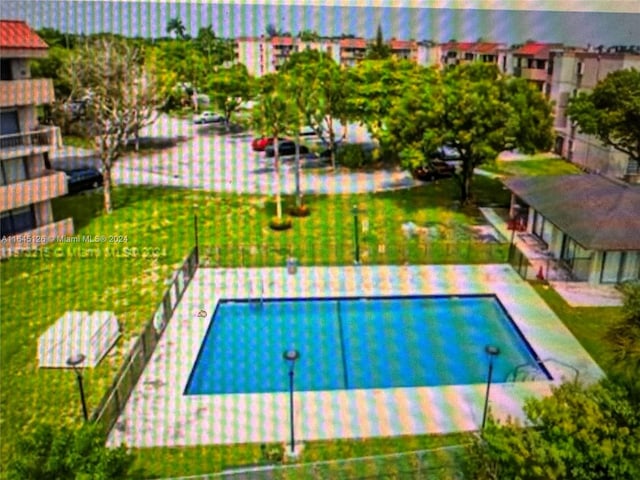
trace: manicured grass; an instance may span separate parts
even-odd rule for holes
[[[312,216],[294,220],[294,228],[285,232],[275,232],[268,228],[268,219],[276,213],[273,201],[265,196],[244,196],[162,188],[119,188],[114,191],[114,213],[106,216],[102,210],[102,194],[98,192],[55,199],[53,204],[56,220],[72,216],[78,236],[106,236],[106,242],[51,244],[31,254],[9,259],[2,264],[0,308],[2,313],[0,396],[2,439],[0,451],[4,463],[21,431],[29,431],[37,422],[78,423],[81,417],[77,387],[72,372],[65,370],[39,369],[37,365],[37,342],[40,335],[68,310],[92,311],[105,310],[114,311],[122,327],[122,339],[96,369],[86,369],[85,387],[89,409],[95,408],[111,383],[132,339],[137,336],[159,303],[165,288],[164,281],[190,251],[195,242],[193,230],[194,212],[199,216],[199,243],[221,248],[229,265],[285,265],[286,257],[292,253],[304,264],[352,264],[354,246],[352,204],[358,204],[363,211],[359,219],[368,221],[369,231],[362,234],[363,245],[384,244],[387,251],[400,251],[419,242],[403,236],[401,225],[409,220],[419,225],[434,222],[451,241],[446,256],[447,261],[464,261],[469,254],[460,256],[455,243],[466,236],[464,227],[479,222],[478,210],[450,209],[458,189],[452,179],[411,190],[367,195],[321,196],[305,199],[312,210]],[[485,202],[506,202],[506,194],[497,182],[479,178],[476,184],[477,196]],[[488,261],[501,261],[504,253],[498,249],[493,257],[489,251]],[[122,243],[109,243],[109,236],[121,237]]]
[[[582,172],[577,166],[563,159],[549,158],[540,158],[532,157],[531,159],[523,160],[502,161],[498,160],[493,163],[484,164],[479,168],[498,174],[508,176],[524,176],[547,175],[559,175],[578,174]]]
[[[604,339],[605,333],[610,326],[622,319],[622,307],[570,307],[555,290],[539,283],[534,283],[534,287],[538,293],[554,311],[556,314],[571,331],[593,358],[606,373],[608,369],[608,345]]]
[[[226,469],[263,463],[263,458],[259,444],[246,444],[248,445],[187,447],[181,448],[151,448],[134,450],[138,458],[136,466],[141,468],[152,477],[194,475],[219,472]],[[383,455],[465,444],[470,442],[472,438],[471,434],[451,434],[447,435],[424,435],[403,437],[375,438],[356,440],[340,440],[305,442],[304,449],[295,463],[306,463],[319,461]],[[333,466],[333,475],[325,478],[341,478],[337,475],[344,470],[362,474],[367,462],[352,465],[346,464]],[[307,478],[301,470],[297,475],[293,474],[289,478]],[[448,458],[444,453],[440,462],[444,463]],[[394,467],[398,467],[398,461],[394,461]],[[353,471],[353,467],[357,467],[361,470]],[[275,445],[269,444],[267,450]],[[416,460],[412,458],[406,461]]]

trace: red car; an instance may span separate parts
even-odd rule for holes
[[[265,137],[261,137],[259,138],[255,138],[252,142],[252,149],[255,151],[263,151],[265,150],[267,146],[272,145],[274,140],[273,138]]]
[[[261,137],[259,138],[255,138],[252,142],[252,147],[254,151],[265,151],[267,146],[272,146],[275,140],[271,137]],[[279,138],[279,142],[286,141],[286,138]]]

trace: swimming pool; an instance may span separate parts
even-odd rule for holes
[[[498,346],[502,353],[495,359],[493,381],[504,384],[518,366],[526,364],[536,365],[537,356],[510,318],[495,295],[467,295],[463,296],[407,296],[354,298],[267,299],[260,301],[219,300],[190,376],[184,394],[193,395],[283,392],[288,390],[288,366],[282,358],[282,351],[293,348],[301,353],[295,367],[295,391],[313,391],[456,385],[486,382],[487,360],[484,347],[489,344]],[[550,379],[549,372],[535,365],[541,378]]]

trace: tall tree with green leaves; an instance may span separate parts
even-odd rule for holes
[[[232,114],[236,112],[243,103],[251,99],[254,94],[254,81],[243,64],[235,64],[226,68],[218,68],[210,73],[206,86],[206,92],[211,100],[224,115],[227,128],[229,131]]]
[[[570,99],[567,113],[571,120],[577,124],[580,132],[595,136],[604,144],[628,155],[632,161],[640,162],[640,70],[632,68],[616,71],[611,73],[596,85],[592,92],[581,92],[575,97]]]
[[[611,348],[611,358],[613,371],[620,379],[626,383],[636,396],[640,399],[640,364],[640,283],[626,283],[621,286],[624,295],[623,318],[612,326],[608,331],[606,337]]]
[[[525,153],[548,150],[553,142],[551,106],[544,96],[525,80],[502,75],[495,65],[474,63],[449,68],[430,74],[429,80],[406,85],[403,94],[394,105],[385,119],[385,141],[399,146],[402,163],[405,167],[415,168],[429,161],[432,153],[445,144],[452,147],[460,154],[462,164],[458,175],[462,204],[472,203],[472,181],[475,169],[486,162],[493,161],[501,151],[516,148]]]
[[[279,142],[287,132],[292,131],[292,125],[295,125],[298,121],[299,114],[294,103],[290,101],[286,92],[276,87],[275,89],[266,91],[261,93],[259,100],[252,111],[252,124],[254,129],[264,136],[273,138],[274,158],[274,173],[276,181],[275,191],[276,201],[276,218],[278,222],[283,222],[283,217],[281,193],[282,188],[281,183],[280,158],[279,153]]]
[[[490,418],[485,429],[469,450],[468,478],[479,480],[519,479],[524,480],[630,480],[640,478],[640,410],[623,387],[606,382],[586,387],[573,383],[566,383],[554,389],[552,396],[541,399],[527,399],[524,409],[527,419],[527,428],[514,421],[498,424]]]
[[[378,24],[376,35],[376,39],[368,45],[365,59],[366,58],[372,60],[381,60],[386,59],[391,57],[391,49],[389,45],[384,41],[382,30],[380,24]]]
[[[148,63],[140,50],[133,48],[126,42],[104,38],[78,47],[65,65],[64,74],[72,88],[72,98],[89,98],[85,115],[89,132],[102,163],[104,179],[104,206],[107,213],[112,211],[111,191],[112,187],[111,170],[114,164],[120,157],[128,140],[140,129],[156,120],[160,108],[165,102],[169,92],[174,86],[174,76],[161,79],[157,65]]]
[[[300,79],[306,90],[303,95],[306,100],[304,115],[308,125],[313,128],[317,135],[331,149],[331,165],[335,169],[335,155],[337,143],[345,138],[348,121],[353,117],[348,100],[352,94],[352,85],[346,71],[340,68],[326,53],[313,50],[306,50],[292,55],[291,59],[283,65],[281,72],[287,73]],[[336,120],[342,122],[343,130],[341,140],[336,135]]]

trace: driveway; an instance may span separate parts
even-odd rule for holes
[[[228,134],[214,127],[193,125],[191,121],[162,116],[155,124],[144,129],[140,137],[159,138],[170,138],[183,137],[187,140],[167,149],[142,156],[130,155],[119,160],[113,168],[113,180],[118,184],[181,186],[218,192],[231,192],[261,194],[273,192],[276,184],[272,159],[266,159],[263,153],[252,152],[251,144],[252,135],[245,132]],[[360,172],[331,171],[325,168],[318,168],[318,163],[304,160],[301,175],[301,189],[306,194],[329,193],[358,193],[411,187],[417,184],[408,173],[398,168],[368,173]],[[293,157],[284,157],[281,166],[281,177],[282,193],[295,193],[295,170]],[[347,138],[351,141],[367,141],[366,131],[362,127],[351,126]]]

